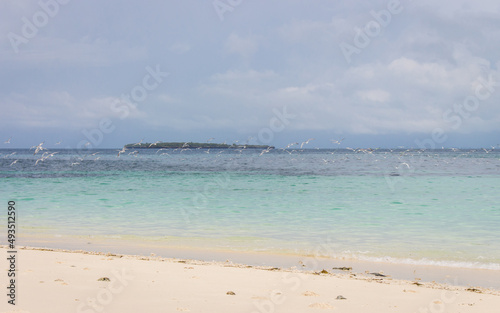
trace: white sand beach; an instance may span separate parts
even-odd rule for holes
[[[229,262],[210,262],[162,258],[154,256],[137,256],[32,248],[22,248],[17,251],[16,306],[7,303],[6,295],[0,306],[1,313],[21,312],[25,313],[112,312],[266,312],[432,312],[493,312],[500,307],[500,292],[490,289],[465,287],[434,283],[398,280],[366,273],[338,273],[334,271],[307,273],[292,269],[250,266]],[[8,262],[6,257],[1,257],[0,266],[6,271],[1,282],[4,289],[8,288],[7,274]],[[0,250],[3,256],[8,256],[5,247]]]

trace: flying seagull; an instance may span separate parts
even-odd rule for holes
[[[335,140],[331,139],[330,141],[334,144],[336,144],[340,145],[340,143],[346,138],[343,138],[339,140]]]
[[[120,157],[120,154],[125,152],[126,151],[126,147],[122,147],[124,148],[121,150],[117,150],[118,152],[117,157]]]
[[[134,145],[132,146],[141,145],[144,139],[144,138],[140,140],[140,142],[134,144]]]
[[[300,148],[302,149],[302,147],[306,144],[310,144],[308,143],[316,138],[311,138],[306,141],[301,143],[301,144]]]
[[[45,143],[43,142],[41,143],[37,146],[35,147],[35,151],[33,155],[34,155],[41,151],[45,149],[44,147],[43,149],[42,145]]]

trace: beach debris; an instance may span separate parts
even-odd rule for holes
[[[334,267],[331,269],[338,270],[347,271],[351,271],[352,269],[352,267]]]
[[[314,292],[311,291],[307,291],[302,294],[304,296],[320,296]]]
[[[483,292],[479,289],[470,287],[471,288],[464,289],[467,291],[478,293],[482,293]]]
[[[380,273],[372,272],[373,273],[369,273],[367,274],[373,275],[377,277],[388,277],[385,275]]]
[[[108,282],[111,280],[107,277],[102,277],[97,280],[98,281],[108,281]]]
[[[236,295],[233,291],[229,291],[225,294],[230,295]]]
[[[336,300],[345,300],[348,298],[343,297],[345,296],[339,295],[336,297]]]
[[[280,270],[280,268],[274,267],[273,268],[269,268],[265,270],[272,271]]]
[[[419,286],[423,285],[424,284],[417,282],[419,281],[417,281],[413,282],[414,285]]]
[[[322,274],[330,274],[327,270],[323,269],[323,270],[318,273]]]
[[[335,308],[331,305],[327,303],[312,303],[314,304],[310,304],[309,307],[313,308],[324,309],[333,309]]]

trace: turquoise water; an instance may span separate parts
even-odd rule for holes
[[[3,201],[15,200],[20,216],[18,224],[21,233],[44,236],[97,236],[160,242],[166,245],[205,246],[242,251],[265,251],[308,255],[318,252],[325,256],[417,263],[500,269],[500,197],[498,191],[500,184],[500,154],[493,151],[364,151],[334,150],[274,151],[261,156],[259,151],[195,150],[182,153],[170,151],[168,155],[162,155],[155,150],[144,150],[117,158],[115,150],[99,150],[88,152],[63,151],[34,166],[37,156],[27,150],[3,150],[0,156],[0,183]],[[4,222],[0,231],[5,232]]]

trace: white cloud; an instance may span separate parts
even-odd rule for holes
[[[107,96],[95,97],[81,100],[76,98],[67,92],[62,92],[48,92],[32,95],[11,94],[2,100],[2,109],[3,113],[0,119],[4,124],[26,127],[55,128],[68,128],[73,129],[85,127],[95,126],[101,119],[106,118],[118,119],[123,118],[123,110],[119,109],[127,105],[129,113],[126,118],[145,118],[144,113],[132,105],[123,103],[119,98]]]
[[[178,54],[183,54],[191,50],[191,46],[189,44],[182,42],[178,42],[170,46],[169,50],[170,50]]]
[[[383,103],[389,101],[391,97],[390,93],[384,90],[378,89],[373,89],[369,90],[366,90],[358,91],[358,94],[361,99],[364,100]]]
[[[474,3],[464,0],[439,2],[427,0],[402,4],[404,8],[379,35],[347,64],[338,45],[344,41],[352,42],[356,27],[362,27],[373,18],[369,11],[385,9],[388,1],[357,2],[307,5],[278,1],[268,5],[265,12],[257,5],[242,6],[233,12],[235,18],[221,24],[215,13],[208,14],[199,6],[185,2],[159,3],[152,2],[139,8],[123,5],[118,16],[112,9],[91,16],[91,23],[83,23],[76,8],[91,11],[102,3],[90,0],[76,6],[69,6],[15,55],[5,35],[0,41],[0,68],[7,78],[0,88],[1,120],[11,125],[56,125],[69,128],[92,124],[101,117],[120,118],[109,106],[119,99],[102,95],[121,94],[142,79],[145,65],[164,64],[172,74],[167,84],[152,92],[146,101],[134,109],[130,117],[144,121],[141,127],[167,128],[208,131],[212,129],[253,130],[266,126],[275,109],[284,107],[297,116],[287,129],[347,132],[369,134],[430,132],[438,126],[455,133],[500,129],[500,86],[456,130],[442,118],[445,112],[474,92],[478,85],[478,77],[488,77],[489,73],[499,76],[500,60],[499,2],[491,0]],[[0,29],[6,33],[20,29],[22,16],[31,16],[38,8],[36,2],[23,0],[12,4],[0,4]],[[155,15],[161,6],[183,14],[162,19]],[[128,28],[126,20],[144,20]],[[72,90],[71,94],[61,91],[49,93],[45,90]],[[123,125],[140,127],[124,120]],[[112,1],[106,8],[111,8],[116,4]]]
[[[103,38],[91,38],[87,36],[74,41],[70,41],[58,38],[45,37],[39,35],[25,45],[19,46],[20,53],[14,53],[10,46],[5,48],[3,52],[0,52],[2,57],[0,63],[14,63],[20,67],[27,67],[48,65],[53,66],[56,64],[59,66],[106,66],[143,59],[146,55],[146,48],[130,46],[124,42],[113,42]]]
[[[238,54],[244,58],[248,58],[252,56],[257,52],[258,48],[258,41],[256,36],[250,36],[244,37],[240,36],[235,33],[231,33],[227,39],[225,43],[225,48],[227,52],[232,53]]]

